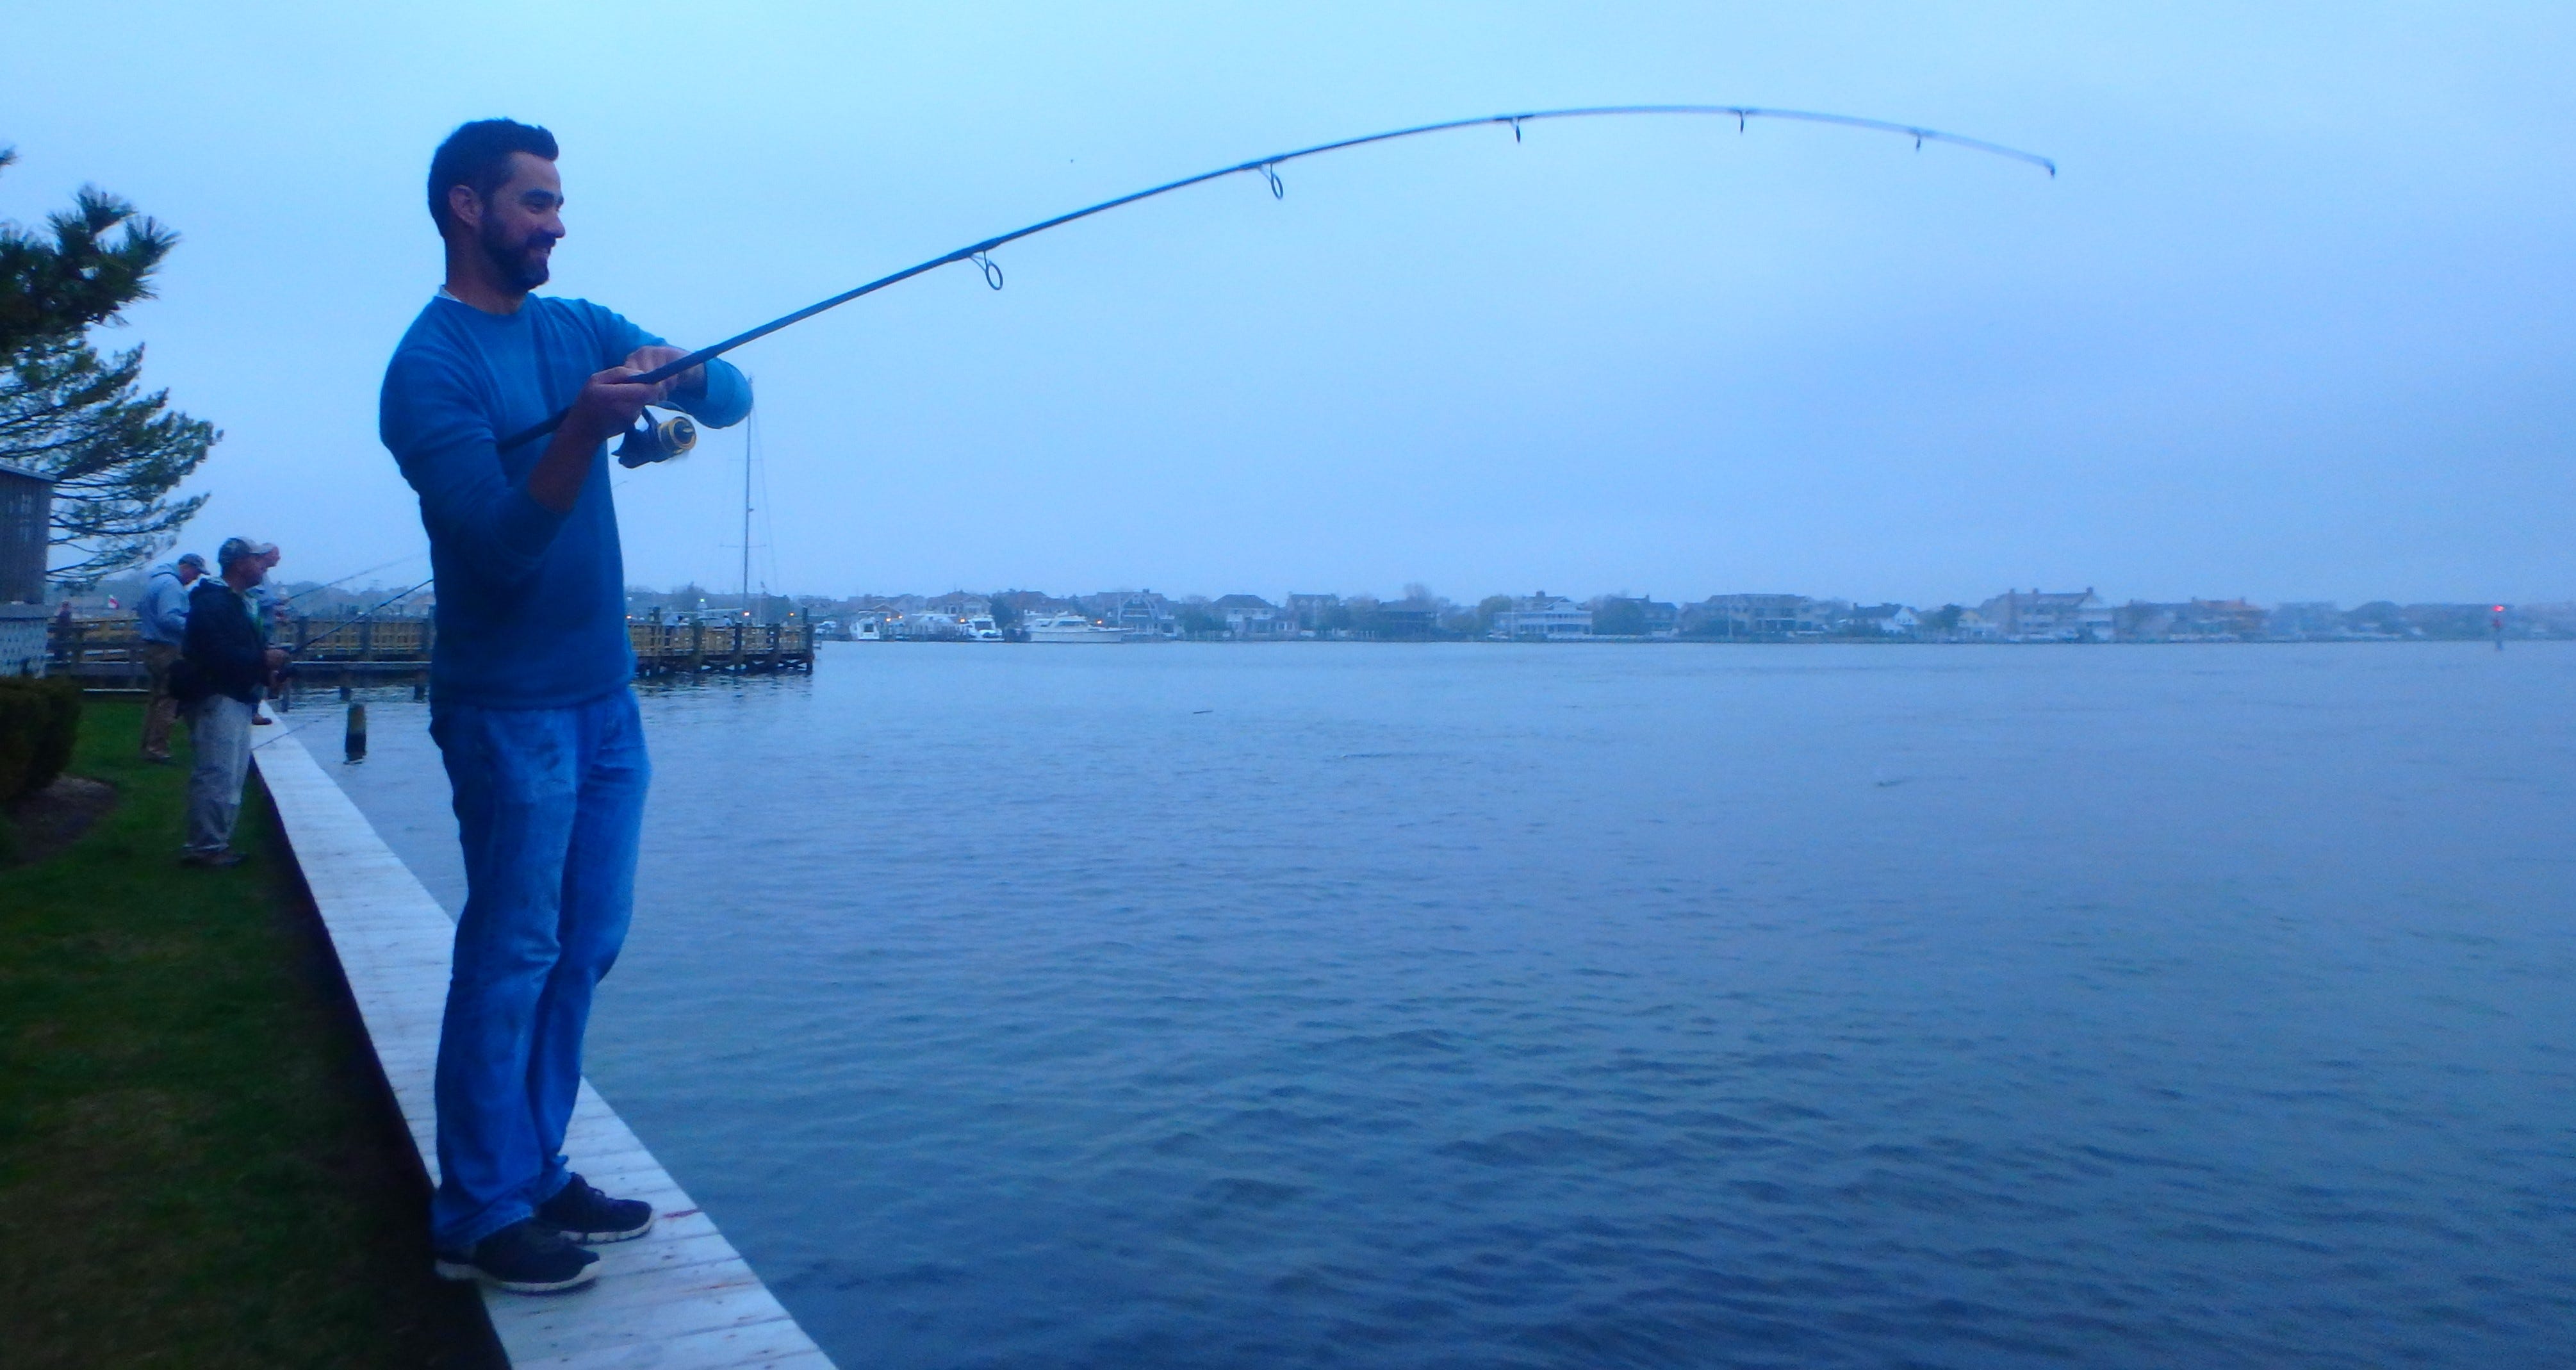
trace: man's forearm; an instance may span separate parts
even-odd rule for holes
[[[596,448],[608,437],[628,427],[647,404],[660,403],[669,390],[668,381],[648,386],[631,383],[631,376],[657,363],[656,352],[676,352],[668,348],[640,348],[625,364],[593,374],[569,408],[524,486],[533,503],[557,515],[569,513],[581,494]]]
[[[526,493],[538,504],[559,514],[573,509],[588,476],[593,454],[601,439],[577,411],[566,418],[550,437],[549,445],[526,481]]]

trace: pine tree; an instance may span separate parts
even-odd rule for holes
[[[75,560],[50,572],[55,581],[83,586],[150,557],[203,505],[204,495],[173,501],[170,492],[203,462],[220,434],[211,424],[167,408],[167,391],[141,392],[142,347],[103,357],[86,341],[89,328],[116,325],[125,306],[151,296],[150,278],[177,241],[176,235],[114,195],[84,186],[71,209],[50,215],[42,233],[0,221],[0,461],[54,478],[52,545],[75,552]],[[13,150],[0,148],[0,168],[16,160]]]

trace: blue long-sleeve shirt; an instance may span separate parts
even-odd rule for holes
[[[551,438],[538,438],[500,452],[497,440],[542,421],[571,402],[589,376],[662,339],[588,301],[530,296],[515,315],[490,315],[442,294],[413,321],[388,366],[380,402],[380,434],[420,501],[438,591],[431,682],[434,699],[494,708],[561,708],[625,688],[634,673],[625,617],[625,587],[605,442],[592,453],[592,469],[572,510],[558,514],[532,500],[524,486]],[[703,395],[671,402],[712,427],[730,426],[749,414],[750,387],[739,371],[721,360],[708,363]]]
[[[153,566],[143,595],[137,603],[138,635],[147,642],[176,646],[183,643],[189,611],[190,589],[179,579],[177,564],[173,562]]]

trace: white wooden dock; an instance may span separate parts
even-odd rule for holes
[[[570,1126],[566,1152],[583,1176],[613,1195],[650,1200],[660,1216],[652,1233],[639,1240],[598,1246],[602,1274],[593,1286],[563,1294],[531,1297],[485,1290],[485,1309],[513,1366],[644,1370],[830,1370],[825,1357],[715,1227],[585,1080]],[[436,1182],[432,1071],[445,992],[454,927],[442,909],[287,728],[259,741],[255,758],[426,1170]]]

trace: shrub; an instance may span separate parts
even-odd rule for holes
[[[0,803],[13,801],[48,786],[68,764],[77,732],[80,709],[79,684],[72,679],[36,679],[0,677]]]

